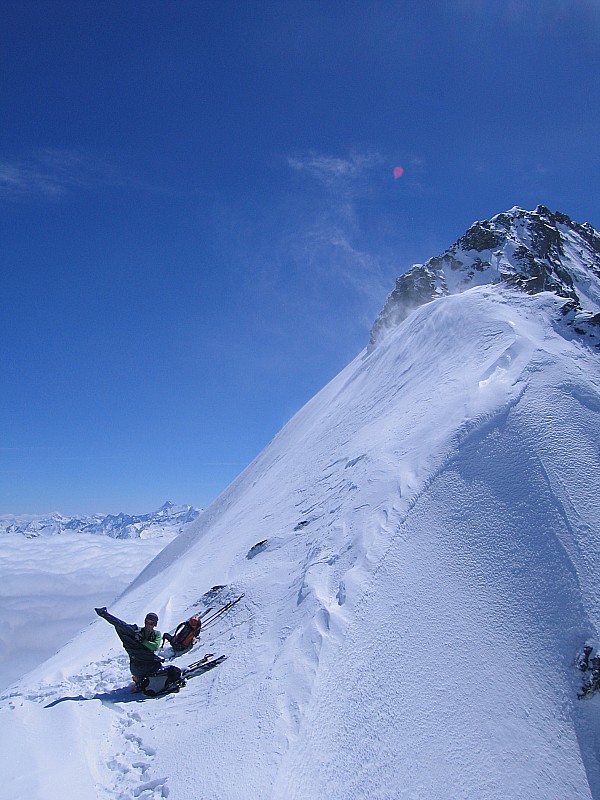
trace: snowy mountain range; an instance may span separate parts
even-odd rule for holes
[[[142,539],[180,533],[200,515],[201,511],[189,505],[176,505],[167,501],[157,511],[142,515],[132,515],[121,513],[117,515],[104,515],[98,514],[80,517],[68,517],[55,513],[45,516],[0,516],[0,534],[20,534],[28,538],[34,538],[42,536],[53,536],[67,532],[89,533],[108,536],[118,539]]]
[[[0,696],[0,748],[5,760],[3,787],[12,799],[49,800],[139,797],[176,800],[364,800],[600,800],[600,693],[577,699],[584,677],[574,663],[582,644],[600,645],[600,389],[598,232],[539,206],[533,213],[517,208],[474,226],[448,251],[403,275],[374,326],[369,346],[304,407],[210,507],[156,556],[112,605],[109,611],[130,622],[153,609],[164,632],[188,616],[245,595],[233,610],[205,630],[193,651],[177,658],[183,666],[206,652],[228,655],[219,668],[189,681],[180,693],[152,699],[128,692],[128,661],[112,628],[90,611],[88,628]]]

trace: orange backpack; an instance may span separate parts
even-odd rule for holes
[[[190,647],[199,636],[201,631],[201,620],[199,616],[194,615],[184,622],[178,625],[173,636],[170,641],[174,650],[179,651],[183,651]]]

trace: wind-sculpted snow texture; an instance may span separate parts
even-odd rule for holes
[[[549,291],[530,295],[504,284],[475,286],[419,307],[362,354],[310,401],[195,524],[162,551],[111,610],[124,619],[136,619],[148,607],[158,611],[164,631],[191,613],[246,595],[227,617],[205,631],[195,651],[178,659],[184,665],[207,651],[229,655],[220,667],[189,682],[181,693],[141,702],[124,690],[127,663],[109,626],[97,621],[48,662],[6,693],[0,711],[0,748],[10,756],[3,780],[10,798],[65,798],[76,783],[78,798],[131,798],[315,800],[449,800],[555,800],[600,798],[600,697],[576,700],[581,678],[573,662],[582,641],[597,638],[600,621],[600,503],[597,490],[600,455],[600,354],[589,336],[577,334],[562,311],[570,299]],[[29,732],[37,731],[37,748],[23,746]]]

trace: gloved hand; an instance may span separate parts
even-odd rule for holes
[[[96,608],[94,609],[98,616],[103,617],[105,616],[107,612],[107,608],[106,607],[102,607],[100,608]]]

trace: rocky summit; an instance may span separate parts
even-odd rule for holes
[[[582,224],[572,221],[565,213],[553,212],[539,204],[534,211],[527,211],[517,207],[495,216],[491,220],[475,222],[462,237],[443,253],[413,267],[397,279],[395,287],[372,327],[370,343],[372,347],[391,328],[403,321],[412,310],[439,297],[462,292],[478,285],[503,284],[531,294],[549,291],[565,299],[562,311],[566,323],[576,334],[587,337],[596,346],[600,346],[600,234],[587,222]]]

